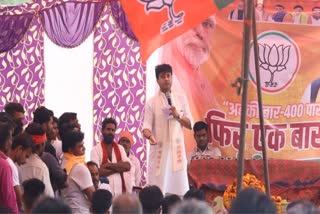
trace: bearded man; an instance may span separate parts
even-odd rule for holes
[[[105,118],[102,123],[102,132],[103,138],[101,142],[95,146],[93,148],[91,152],[91,161],[92,161],[98,164],[100,177],[107,177],[109,181],[111,192],[114,196],[119,195],[126,192],[130,194],[132,190],[132,186],[130,181],[126,181],[123,173],[129,171],[131,167],[130,161],[123,147],[119,145],[114,141],[115,133],[117,126],[117,122],[112,118]]]

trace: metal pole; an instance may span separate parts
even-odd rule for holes
[[[256,74],[257,90],[258,100],[259,114],[260,128],[261,136],[262,150],[263,160],[264,174],[264,178],[266,190],[266,194],[270,197],[270,185],[269,178],[268,161],[266,149],[265,132],[264,125],[263,108],[262,97],[261,88],[261,84],[259,64],[259,54],[257,38],[256,25],[255,9],[253,7],[253,17],[252,34],[253,38],[254,54],[255,66]]]
[[[252,20],[252,10],[253,0],[245,0],[244,3],[245,8],[244,13],[245,17],[244,22],[244,30],[243,34],[244,40],[243,59],[242,75],[243,74],[242,84],[243,88],[242,93],[241,116],[240,127],[240,146],[238,156],[238,162],[237,185],[237,194],[242,188],[242,183],[244,171],[244,158],[246,134],[246,121],[247,111],[248,89],[248,85],[249,67],[250,45],[250,35]]]

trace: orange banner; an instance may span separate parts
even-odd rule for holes
[[[130,23],[132,29],[141,44],[141,56],[143,61],[145,62],[152,52],[169,41],[200,23],[203,20],[213,13],[229,4],[232,0],[203,0],[199,1],[189,0],[121,0],[122,7],[125,11]]]
[[[256,4],[257,29],[259,49],[259,65],[261,77],[267,150],[269,158],[286,159],[311,159],[320,157],[320,105],[318,101],[318,90],[320,86],[320,66],[319,62],[320,50],[316,48],[320,40],[320,7],[320,2],[299,1],[295,4],[291,1],[264,1],[266,5]],[[241,96],[237,95],[239,83],[237,81],[241,76],[243,16],[243,1],[238,1],[210,17],[194,28],[163,47],[161,62],[172,64],[174,71],[174,86],[176,90],[181,89],[187,94],[195,121],[205,119],[209,125],[211,141],[222,150],[225,156],[236,156],[239,148],[241,101]],[[262,157],[260,137],[261,138],[258,109],[256,79],[253,54],[253,49],[251,45],[246,133],[246,158]],[[188,150],[196,145],[190,131],[187,135],[188,143]],[[215,27],[211,28],[206,24],[214,21]]]

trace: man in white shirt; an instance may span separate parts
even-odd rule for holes
[[[45,143],[47,141],[46,134],[42,127],[39,124],[35,123],[30,123],[26,129],[26,133],[30,134],[32,139],[33,144],[32,153],[28,159],[27,159],[25,164],[24,164],[19,167],[20,177],[20,181],[21,183],[26,180],[33,178],[37,178],[42,181],[45,185],[45,189],[44,194],[45,195],[49,197],[54,197],[54,194],[50,180],[50,177],[48,168],[44,162],[42,161],[40,157],[44,151]]]
[[[172,67],[168,64],[157,65],[155,69],[157,81],[160,88],[160,91],[148,101],[145,107],[145,114],[143,127],[142,129],[144,137],[148,139],[150,143],[150,151],[148,157],[148,170],[147,177],[149,185],[157,185],[161,189],[163,193],[170,193],[179,195],[183,195],[189,188],[187,173],[187,161],[185,153],[185,145],[184,141],[183,128],[191,129],[192,117],[186,96],[181,93],[177,93],[171,90],[172,82]]]
[[[118,144],[122,145],[124,147],[125,151],[131,162],[131,168],[129,172],[125,172],[125,176],[128,176],[128,179],[132,180],[133,186],[139,187],[141,186],[140,181],[141,183],[141,168],[139,159],[133,154],[130,153],[131,149],[131,148],[134,143],[133,137],[129,131],[122,131],[120,134]]]
[[[102,183],[100,180],[99,172],[99,168],[97,164],[95,162],[91,161],[89,161],[88,163],[87,161],[87,166],[90,172],[92,180],[95,190],[104,189],[109,191],[110,192],[111,192],[110,185],[106,183]]]
[[[197,145],[196,149],[195,147],[192,152],[188,154],[188,162],[199,159],[205,159],[222,156],[221,155],[221,153],[220,149],[209,144],[208,143],[208,127],[206,123],[202,121],[199,121],[195,123],[193,128],[194,132],[194,137],[197,144]]]
[[[319,26],[320,26],[320,7],[317,6],[312,8],[312,12],[311,16],[308,17],[308,24]]]
[[[62,162],[61,167],[65,169],[68,175],[68,186],[61,190],[62,196],[72,210],[73,213],[90,213],[91,202],[93,194],[95,190],[94,187],[89,170],[85,164],[85,149],[83,140],[85,134],[77,130],[70,130],[72,131],[67,131],[62,139],[62,147],[64,154]]]
[[[19,173],[16,165],[15,164],[21,165],[25,163],[26,162],[26,158],[28,158],[32,152],[32,144],[33,146],[32,140],[30,135],[26,133],[22,133],[15,136],[13,142],[11,146],[11,149],[8,154],[9,158],[6,159],[9,163],[12,170],[13,180],[14,190],[15,190],[18,206],[20,208],[22,208],[22,191],[20,185],[19,177]]]
[[[131,182],[126,182],[123,173],[130,171],[131,164],[130,160],[127,156],[123,147],[118,145],[114,140],[115,133],[117,126],[117,122],[112,118],[105,118],[102,123],[102,131],[103,139],[100,143],[93,147],[91,154],[91,161],[92,161],[98,164],[100,177],[106,176],[108,178],[110,187],[111,189],[111,193],[115,196],[126,192],[131,193],[132,189]]]
[[[56,157],[58,160],[58,161],[60,165],[63,157],[62,146],[62,142],[59,138],[59,133],[58,124],[59,122],[57,118],[55,117],[53,117],[53,121],[52,126],[53,124],[52,128],[47,135],[48,140],[55,149],[56,153]]]

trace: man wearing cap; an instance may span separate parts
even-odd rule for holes
[[[22,183],[26,180],[33,178],[36,178],[42,181],[45,185],[45,189],[44,194],[49,197],[54,197],[53,189],[50,181],[50,177],[48,168],[45,163],[41,160],[41,156],[44,151],[45,145],[46,140],[47,142],[46,134],[40,124],[34,123],[30,123],[27,128],[25,132],[31,135],[33,145],[32,148],[32,153],[28,159],[27,159],[25,164],[19,166],[20,182]]]
[[[130,153],[132,145],[134,144],[133,136],[131,135],[129,131],[123,131],[120,133],[118,145],[119,144],[122,145],[124,147],[125,151],[131,162],[131,167],[130,171],[125,173],[125,176],[132,180],[133,186],[137,186],[138,187],[140,186],[141,178],[141,169],[140,162],[137,157],[133,154]]]

